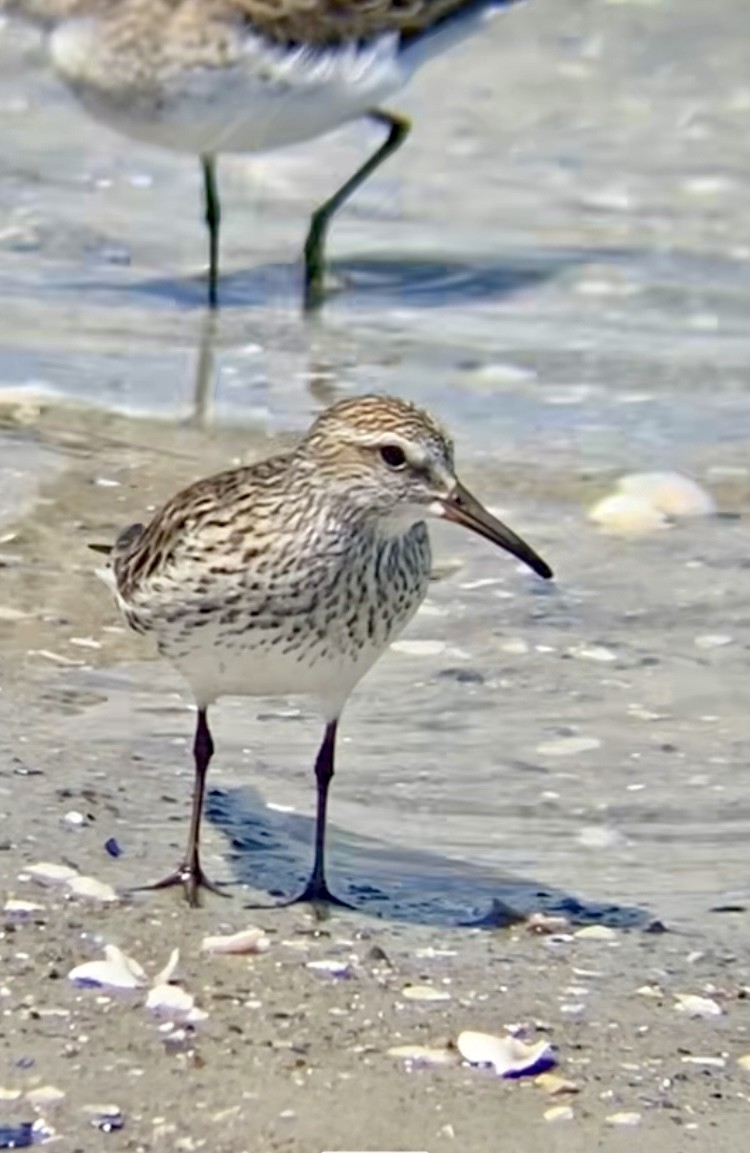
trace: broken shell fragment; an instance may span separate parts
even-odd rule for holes
[[[559,1121],[568,1121],[574,1119],[574,1112],[571,1106],[567,1105],[558,1105],[548,1108],[543,1115],[545,1120],[550,1122]]]
[[[116,945],[107,945],[104,950],[106,959],[86,962],[73,968],[68,975],[73,984],[83,988],[98,988],[120,990],[137,989],[146,983],[146,976],[141,966],[133,959],[124,954]]]
[[[69,866],[48,862],[41,862],[26,869],[25,874],[33,880],[42,885],[48,887],[66,885],[74,878],[78,876],[77,870]]]
[[[482,1065],[492,1065],[499,1077],[516,1078],[522,1076],[535,1076],[551,1068],[556,1062],[549,1042],[545,1040],[529,1045],[517,1038],[509,1035],[502,1037],[476,1031],[465,1031],[458,1035],[457,1046],[460,1054],[469,1064]]]
[[[429,1002],[433,1002],[450,1000],[451,996],[449,990],[442,989],[429,985],[411,985],[403,988],[401,994],[404,999],[415,1001]]]
[[[673,472],[632,473],[620,478],[616,485],[619,491],[647,501],[664,515],[674,519],[716,515],[716,505],[710,494],[693,480],[683,475]]]
[[[545,1072],[540,1074],[535,1078],[534,1083],[544,1090],[548,1095],[555,1096],[565,1094],[573,1094],[579,1092],[579,1086],[574,1082],[554,1073],[549,1072]]]
[[[175,980],[180,958],[179,948],[174,948],[166,964],[163,968],[156,976],[153,981],[153,986],[165,985],[169,984]]]
[[[669,524],[667,517],[649,501],[641,497],[621,492],[604,497],[591,508],[588,515],[591,520],[607,533],[620,536],[634,536],[643,535],[667,528]]]
[[[45,911],[44,907],[34,902],[19,899],[10,898],[4,903],[3,912],[6,920],[15,921],[36,921],[41,920]]]
[[[104,903],[112,903],[119,900],[118,894],[112,886],[93,877],[82,875],[75,875],[66,882],[69,894],[74,898]]]
[[[201,951],[216,954],[258,954],[266,952],[270,947],[270,940],[262,929],[254,925],[232,934],[207,936],[202,940]]]
[[[715,1000],[691,994],[675,994],[676,1003],[675,1008],[693,1018],[708,1018],[722,1015],[724,1010]]]
[[[195,1006],[195,997],[177,985],[162,984],[154,986],[149,992],[145,1004],[145,1008],[157,1016],[175,1022],[194,1025],[206,1019],[209,1015]]]
[[[388,1055],[403,1060],[412,1066],[443,1066],[456,1064],[458,1059],[456,1050],[445,1047],[432,1047],[415,1044],[407,1045],[392,1047],[387,1051]]]

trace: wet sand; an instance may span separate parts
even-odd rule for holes
[[[197,166],[158,153],[133,151],[80,116],[45,73],[35,38],[2,30],[0,80],[0,300],[0,888],[42,907],[26,924],[6,914],[0,975],[3,1011],[0,1124],[43,1117],[64,1150],[445,1150],[537,1150],[744,1148],[750,1073],[736,1062],[749,1051],[747,668],[748,360],[748,98],[740,5],[549,3],[537,0],[477,43],[427,71],[403,102],[418,124],[404,155],[366,190],[332,234],[337,270],[352,282],[312,327],[295,309],[297,250],[309,207],[360,155],[367,133],[358,129],[276,159],[223,163],[227,309],[212,323],[203,318]],[[319,923],[301,909],[246,909],[296,892],[309,866],[317,721],[299,701],[221,702],[206,828],[206,866],[233,896],[189,912],[175,894],[140,893],[104,909],[22,879],[34,861],[64,862],[125,892],[175,865],[188,827],[192,714],[183,684],[118,619],[88,549],[198,475],[290,442],[322,403],[374,387],[426,402],[454,427],[463,478],[550,559],[558,578],[550,589],[458,531],[436,530],[437,578],[403,646],[386,656],[355,694],[347,711],[332,804],[331,878],[361,910]],[[623,470],[677,467],[710,489],[721,512],[636,541],[603,537],[585,514]],[[179,946],[183,982],[209,1016],[196,1030],[171,1041],[135,996],[73,988],[67,973],[116,943],[154,975]],[[459,1063],[416,1069],[388,1050],[405,1045],[452,1046],[463,1029],[549,1038],[574,1093],[552,1098],[533,1080],[506,1081]],[[258,958],[201,956],[202,935],[253,923],[269,931],[270,950]],[[123,1129],[103,1135],[83,1107],[110,1101],[122,1111]],[[720,1013],[696,1019],[676,1008],[678,993],[712,998]],[[525,919],[539,910],[569,918],[554,935],[531,933]],[[522,920],[472,928],[496,903],[511,907]],[[403,989],[416,983],[450,993],[448,1000],[411,1001]],[[51,1084],[66,1095],[36,1106],[24,1094]],[[343,977],[307,967],[309,960],[347,961]],[[613,932],[606,941],[572,935],[590,924]],[[544,1119],[556,1105],[571,1106],[573,1119]],[[472,66],[460,89],[456,61]]]

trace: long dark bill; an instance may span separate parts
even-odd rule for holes
[[[462,526],[476,533],[515,556],[533,570],[536,574],[545,579],[552,579],[553,571],[541,557],[521,538],[508,527],[489,513],[480,502],[458,481],[450,496],[441,500],[444,519]]]

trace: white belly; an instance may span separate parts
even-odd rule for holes
[[[265,151],[315,138],[367,113],[400,89],[411,74],[399,56],[396,36],[388,34],[366,48],[350,46],[316,52],[271,47],[256,37],[246,37],[237,61],[223,67],[170,67],[136,86],[126,65],[106,67],[94,20],[69,21],[54,31],[49,46],[56,69],[91,116],[131,137],[177,151],[206,155],[222,153]]]

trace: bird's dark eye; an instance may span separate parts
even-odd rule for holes
[[[380,454],[383,461],[392,469],[402,469],[407,463],[405,454],[403,450],[400,446],[393,444],[387,444],[380,447]]]

